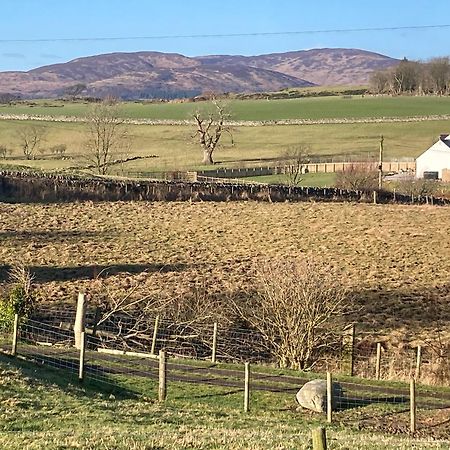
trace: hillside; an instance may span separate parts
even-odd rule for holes
[[[49,98],[61,96],[68,93],[96,96],[112,95],[126,99],[191,97],[206,92],[251,92],[274,91],[292,87],[303,87],[328,84],[360,85],[368,82],[371,71],[385,68],[396,64],[397,60],[371,52],[352,49],[320,49],[254,56],[237,56],[221,55],[189,57],[178,54],[153,52],[115,53],[80,58],[64,63],[40,67],[26,72],[0,72],[0,92],[13,94],[25,98]]]
[[[260,68],[266,68],[288,75],[305,79],[316,85],[360,85],[367,84],[373,71],[387,68],[397,64],[398,60],[379,54],[367,51],[355,49],[312,49],[312,50],[288,52],[246,57],[242,56],[209,56],[197,58],[205,64],[219,63],[223,65],[237,63]]]

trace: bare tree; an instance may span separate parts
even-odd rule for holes
[[[448,92],[450,81],[450,60],[447,56],[443,58],[435,58],[429,61],[428,68],[429,66],[429,73],[433,84],[434,92],[439,95],[442,95]]]
[[[345,170],[336,174],[336,178],[335,185],[337,188],[357,191],[370,191],[377,190],[379,186],[378,179],[379,175],[377,169],[377,165],[370,163],[365,164],[355,163],[346,167]]]
[[[286,165],[285,168],[285,174],[287,181],[290,186],[295,186],[299,184],[302,180],[301,175],[305,173],[305,169],[306,165],[309,161],[308,155],[310,150],[308,146],[300,145],[296,145],[288,148],[284,154],[283,159]]]
[[[226,112],[225,107],[217,101],[213,99],[212,104],[214,105],[215,111],[205,116],[201,113],[197,111],[193,116],[196,126],[196,131],[192,138],[197,139],[203,151],[203,164],[208,165],[214,164],[213,155],[214,151],[219,147],[221,139],[224,133],[228,134],[231,138],[232,145],[234,145],[233,135],[231,127],[226,124],[226,119],[230,116]]]
[[[41,143],[44,139],[45,135],[45,129],[41,127],[34,125],[29,125],[20,128],[17,133],[17,136],[19,140],[23,153],[27,160],[35,159],[35,155]]]
[[[87,138],[85,144],[86,149],[85,160],[94,166],[98,174],[104,175],[108,173],[111,164],[117,156],[126,151],[129,146],[128,133],[128,129],[119,114],[119,107],[117,101],[113,99],[106,99],[100,103],[94,104],[87,118],[88,127]]]
[[[5,145],[1,144],[0,145],[0,157],[4,159],[7,159],[5,158],[12,153],[11,149],[8,149]]]
[[[370,79],[370,83],[372,88],[375,93],[380,94],[385,93],[389,88],[389,81],[390,83],[389,74],[387,71],[376,71],[371,75]]]
[[[223,324],[231,322],[227,313],[232,308],[224,302],[220,302],[215,295],[208,291],[206,284],[197,284],[182,293],[162,294],[157,286],[150,291],[143,291],[141,285],[137,282],[128,287],[127,292],[120,292],[110,289],[104,276],[108,269],[104,269],[96,278],[89,290],[89,296],[97,307],[96,322],[95,327],[97,336],[102,344],[110,344],[119,345],[125,349],[140,347],[148,348],[151,340],[156,316],[160,317],[166,332],[170,334],[174,346],[176,341],[188,346],[196,342],[210,343],[211,339],[210,330],[206,326],[218,320]]]
[[[422,68],[421,64],[415,61],[410,61],[405,58],[394,68],[393,73],[393,90],[395,94],[400,94],[404,92],[412,92],[416,91],[419,86],[420,76]]]
[[[241,318],[262,335],[271,351],[282,367],[293,367],[303,369],[311,368],[323,352],[337,343],[342,327],[343,318],[349,304],[349,294],[339,281],[339,277],[335,270],[327,264],[312,258],[307,258],[303,260],[287,259],[271,261],[260,265],[255,269],[256,293],[245,302],[236,302],[235,306]]]

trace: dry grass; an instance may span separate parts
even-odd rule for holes
[[[164,293],[170,295],[182,295],[198,284],[206,284],[212,293],[235,292],[250,285],[248,269],[257,259],[288,256],[300,257],[306,254],[318,255],[338,267],[345,282],[356,295],[356,307],[363,309],[353,317],[373,333],[390,332],[392,342],[397,343],[407,336],[414,339],[432,335],[439,328],[448,330],[450,321],[450,209],[432,207],[380,206],[357,204],[342,204],[182,203],[119,203],[81,203],[50,205],[18,205],[0,204],[0,260],[6,266],[18,262],[29,265],[36,276],[36,281],[50,303],[73,304],[76,291],[93,287],[92,278],[106,267],[111,267],[106,280],[111,289],[124,292],[137,282],[140,286],[136,293]]]

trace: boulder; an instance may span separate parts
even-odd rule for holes
[[[305,383],[296,395],[296,399],[300,406],[307,409],[317,412],[326,412],[327,406],[327,380],[317,379]],[[338,399],[342,394],[342,388],[339,383],[333,383],[332,388],[332,399],[333,409],[335,408]]]

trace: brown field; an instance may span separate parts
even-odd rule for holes
[[[76,292],[80,289],[89,291],[95,284],[93,278],[105,268],[104,281],[111,291],[124,292],[138,284],[135,295],[188,295],[196,285],[205,285],[210,294],[239,292],[249,287],[251,279],[249,269],[257,259],[315,254],[340,268],[344,281],[355,294],[355,309],[361,309],[352,316],[370,332],[390,334],[391,338],[432,336],[438,328],[448,331],[450,322],[450,209],[427,206],[385,206],[361,204],[336,204],[302,203],[295,204],[233,203],[118,203],[28,204],[0,204],[0,274],[4,282],[8,265],[21,261],[32,267],[46,303],[74,305]]]

